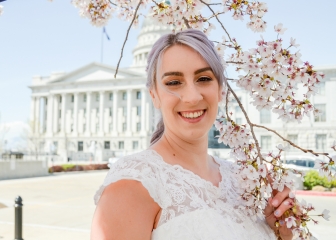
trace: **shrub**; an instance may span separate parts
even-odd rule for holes
[[[60,172],[64,171],[62,167],[63,166],[61,166],[55,165],[57,166],[53,166],[49,168],[49,173],[56,172]]]
[[[334,179],[331,181],[329,181],[327,177],[323,177],[316,171],[312,170],[308,172],[307,173],[304,178],[304,186],[309,190],[310,190],[315,186],[322,186],[326,188],[331,188],[336,187],[336,179]]]

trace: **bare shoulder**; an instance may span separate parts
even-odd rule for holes
[[[160,210],[159,206],[150,196],[147,190],[140,182],[133,180],[120,180],[111,184],[106,187],[98,203],[93,219],[91,233],[91,240],[117,239],[130,239],[134,240],[141,239],[150,239],[156,216]]]

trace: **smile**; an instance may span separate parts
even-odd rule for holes
[[[201,117],[205,112],[205,110],[197,110],[199,111],[194,111],[190,112],[192,111],[186,112],[179,112],[180,115],[185,118],[191,119],[195,119]]]

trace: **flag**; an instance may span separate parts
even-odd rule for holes
[[[103,32],[106,36],[109,41],[110,39],[106,31],[105,27],[103,27]]]

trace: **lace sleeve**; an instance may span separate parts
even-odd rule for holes
[[[135,155],[131,155],[120,159],[114,164],[113,164],[108,172],[102,185],[96,193],[94,197],[94,201],[96,206],[105,188],[110,184],[118,181],[123,179],[134,180],[141,182],[144,187],[146,188],[150,195],[156,203],[158,203],[161,208],[162,203],[161,198],[163,189],[160,187],[158,174],[159,168],[153,163],[148,160],[144,159],[140,156]]]

